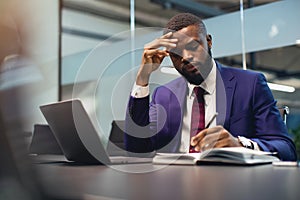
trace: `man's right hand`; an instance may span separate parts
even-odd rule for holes
[[[169,55],[168,50],[176,47],[178,40],[179,39],[172,38],[173,33],[171,32],[170,32],[160,37],[145,45],[141,64],[138,72],[136,80],[136,84],[142,86],[146,86],[148,85],[150,76],[153,71],[157,70],[165,57]],[[161,48],[162,46],[162,49],[158,49]]]

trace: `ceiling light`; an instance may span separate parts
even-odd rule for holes
[[[295,92],[295,88],[291,86],[288,86],[279,84],[271,83],[267,83],[270,89],[273,90],[284,92],[288,92],[290,93]]]

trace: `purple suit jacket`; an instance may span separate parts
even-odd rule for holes
[[[276,103],[264,77],[261,73],[233,68],[226,67],[217,62],[217,82],[216,86],[217,110],[219,114],[217,117],[217,124],[222,125],[234,136],[244,136],[258,143],[261,149],[265,151],[278,152],[279,159],[286,160],[296,160],[295,145],[288,135],[287,129],[276,106]],[[187,83],[183,77],[181,77],[155,89],[152,96],[152,100],[149,107],[150,97],[140,98],[136,98],[130,97],[126,118],[126,125],[125,144],[128,151],[138,153],[155,151],[168,152],[178,152],[180,144],[183,115],[186,101]]]

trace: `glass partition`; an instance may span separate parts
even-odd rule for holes
[[[226,1],[208,0],[197,1],[161,0],[147,0],[131,1],[114,0],[92,1],[63,0],[62,19],[62,61],[61,76],[62,99],[81,98],[89,111],[95,115],[95,123],[99,124],[99,119],[107,124],[100,128],[105,134],[109,133],[111,119],[124,119],[127,100],[132,86],[136,70],[140,62],[142,46],[161,33],[159,29],[163,27],[170,17],[180,12],[191,12],[203,18],[207,26],[208,31],[213,37],[213,57],[224,64],[234,67],[263,72],[269,83],[293,87],[289,92],[279,91],[277,86],[272,85],[274,95],[278,102],[278,106],[286,105],[290,107],[290,115],[288,119],[289,127],[295,127],[299,122],[300,103],[299,50],[300,31],[296,21],[300,16],[296,8],[299,8],[299,2],[294,0],[279,1],[273,0]],[[164,75],[160,78],[165,81],[175,77],[171,75]],[[125,103],[115,104],[116,99],[122,99]],[[171,65],[170,61],[166,61],[165,66]]]

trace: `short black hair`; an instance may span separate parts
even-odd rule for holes
[[[200,29],[201,32],[206,35],[207,33],[205,25],[201,18],[193,14],[189,13],[181,13],[172,17],[166,25],[164,30],[164,34],[168,33],[169,32],[175,32],[180,30],[191,25],[198,25]]]

